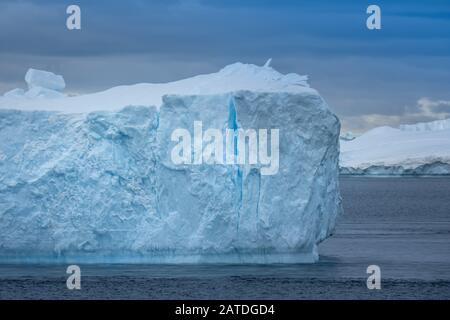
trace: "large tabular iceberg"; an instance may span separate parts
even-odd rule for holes
[[[271,68],[237,64],[226,68],[215,74],[196,77],[167,85],[166,90],[160,85],[142,84],[141,100],[152,90],[148,100],[159,103],[107,109],[102,103],[98,111],[92,110],[94,102],[126,90],[122,87],[93,95],[80,109],[88,108],[87,112],[78,113],[59,110],[47,111],[55,107],[53,100],[38,105],[44,110],[31,110],[31,104],[22,105],[24,110],[8,110],[6,106],[11,100],[0,100],[0,187],[0,262],[118,262],[179,263],[220,262],[235,263],[312,262],[318,259],[317,245],[330,235],[341,209],[338,181],[339,121],[316,91],[308,87],[305,78],[295,75],[283,76]],[[182,127],[192,134],[195,121],[201,121],[204,127],[234,130],[241,128],[266,129],[279,128],[279,169],[276,174],[264,175],[260,164],[218,164],[176,165],[169,156],[176,142],[171,139],[171,132]],[[188,89],[179,84],[183,82],[192,88],[202,87],[206,94],[186,95]],[[74,107],[72,98],[60,99],[60,107]],[[244,78],[247,83],[235,87]],[[137,98],[130,93],[130,102]],[[165,90],[171,95],[161,95]]]

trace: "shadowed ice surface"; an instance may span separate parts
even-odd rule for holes
[[[339,220],[334,236],[320,245],[320,262],[316,264],[291,265],[82,265],[82,289],[71,291],[66,288],[65,265],[48,266],[44,265],[0,265],[0,299],[30,298],[39,299],[75,299],[84,298],[117,299],[407,299],[415,298],[428,299],[450,299],[450,178],[358,178],[340,178],[345,213]],[[380,265],[382,281],[382,290],[368,290],[366,286],[366,267],[372,264]]]

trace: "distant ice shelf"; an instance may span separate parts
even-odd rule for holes
[[[341,174],[348,175],[369,175],[373,176],[384,175],[450,175],[450,118],[431,122],[400,126],[398,129],[389,127],[378,127],[350,141],[341,140],[340,169]]]

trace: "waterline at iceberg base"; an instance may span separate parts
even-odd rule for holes
[[[317,245],[331,234],[341,209],[338,181],[339,121],[319,95],[311,88],[302,92],[257,92],[245,91],[208,95],[165,95],[161,107],[130,106],[118,111],[99,111],[79,114],[42,111],[0,110],[0,262],[36,263],[285,263],[314,262],[318,260]],[[170,159],[170,153],[175,143],[170,138],[172,131],[181,127],[192,131],[193,121],[202,121],[204,128],[232,128],[230,121],[238,128],[279,128],[279,172],[274,175],[262,175],[260,165],[230,165],[208,164],[175,166]]]

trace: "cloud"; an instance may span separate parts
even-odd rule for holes
[[[450,118],[450,100],[433,100],[427,97],[419,98],[414,108],[406,108],[404,113],[396,115],[372,114],[367,114],[359,116],[350,116],[341,118],[343,132],[350,131],[357,132],[359,133],[378,126],[387,126],[396,127],[402,124],[411,124],[419,122],[425,122]]]
[[[433,118],[447,118],[450,114],[450,100],[432,100],[426,97],[425,97],[418,100],[417,103],[420,112],[417,114]]]
[[[435,118],[445,111],[445,103],[433,106],[426,100],[415,103],[423,97],[440,97],[448,100],[448,84],[450,80],[450,2],[446,0],[435,0],[425,3],[413,0],[406,5],[400,1],[381,1],[383,27],[380,32],[370,32],[365,26],[367,4],[348,0],[339,1],[325,0],[318,2],[294,0],[279,1],[271,0],[160,0],[144,1],[76,0],[82,11],[82,31],[73,33],[65,28],[66,7],[71,1],[43,0],[1,0],[0,5],[0,93],[24,85],[23,76],[29,67],[53,71],[66,77],[68,92],[86,93],[106,89],[115,85],[143,82],[166,82],[202,73],[214,72],[228,64],[238,61],[262,65],[270,56],[274,58],[273,67],[283,73],[309,74],[311,86],[321,93],[335,113],[343,120],[344,126],[355,127],[362,131],[375,125],[403,123],[413,118]],[[410,111],[404,105],[413,105]]]

